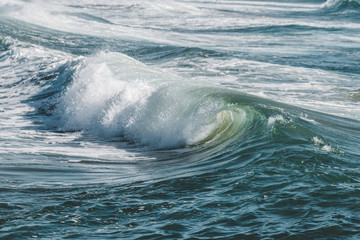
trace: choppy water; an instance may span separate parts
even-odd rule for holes
[[[128,1],[82,0],[76,1],[0,0],[0,239],[7,239],[109,239],[360,239],[360,5],[359,0],[297,1]]]

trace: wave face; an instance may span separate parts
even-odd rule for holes
[[[360,171],[360,87],[359,82],[360,20],[357,16],[359,1],[185,1],[118,1],[114,4],[104,0],[60,0],[51,3],[41,0],[2,0],[0,7],[0,239],[50,238],[113,239],[353,239],[359,238],[360,220],[358,214]]]

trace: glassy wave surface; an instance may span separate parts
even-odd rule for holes
[[[98,239],[351,239],[360,238],[359,202],[360,198],[360,4],[359,0],[225,1],[126,1],[82,0],[78,1],[2,0],[0,7],[0,239],[61,239],[65,238]]]

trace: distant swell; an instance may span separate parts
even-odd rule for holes
[[[334,12],[342,12],[352,10],[360,11],[360,1],[358,0],[327,0],[323,5],[323,7],[322,8],[327,11]]]

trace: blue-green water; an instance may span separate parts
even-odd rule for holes
[[[78,1],[2,0],[0,4],[0,239],[321,239],[359,239],[360,232],[360,2],[356,0],[300,1],[201,1],[128,1],[82,0]]]

